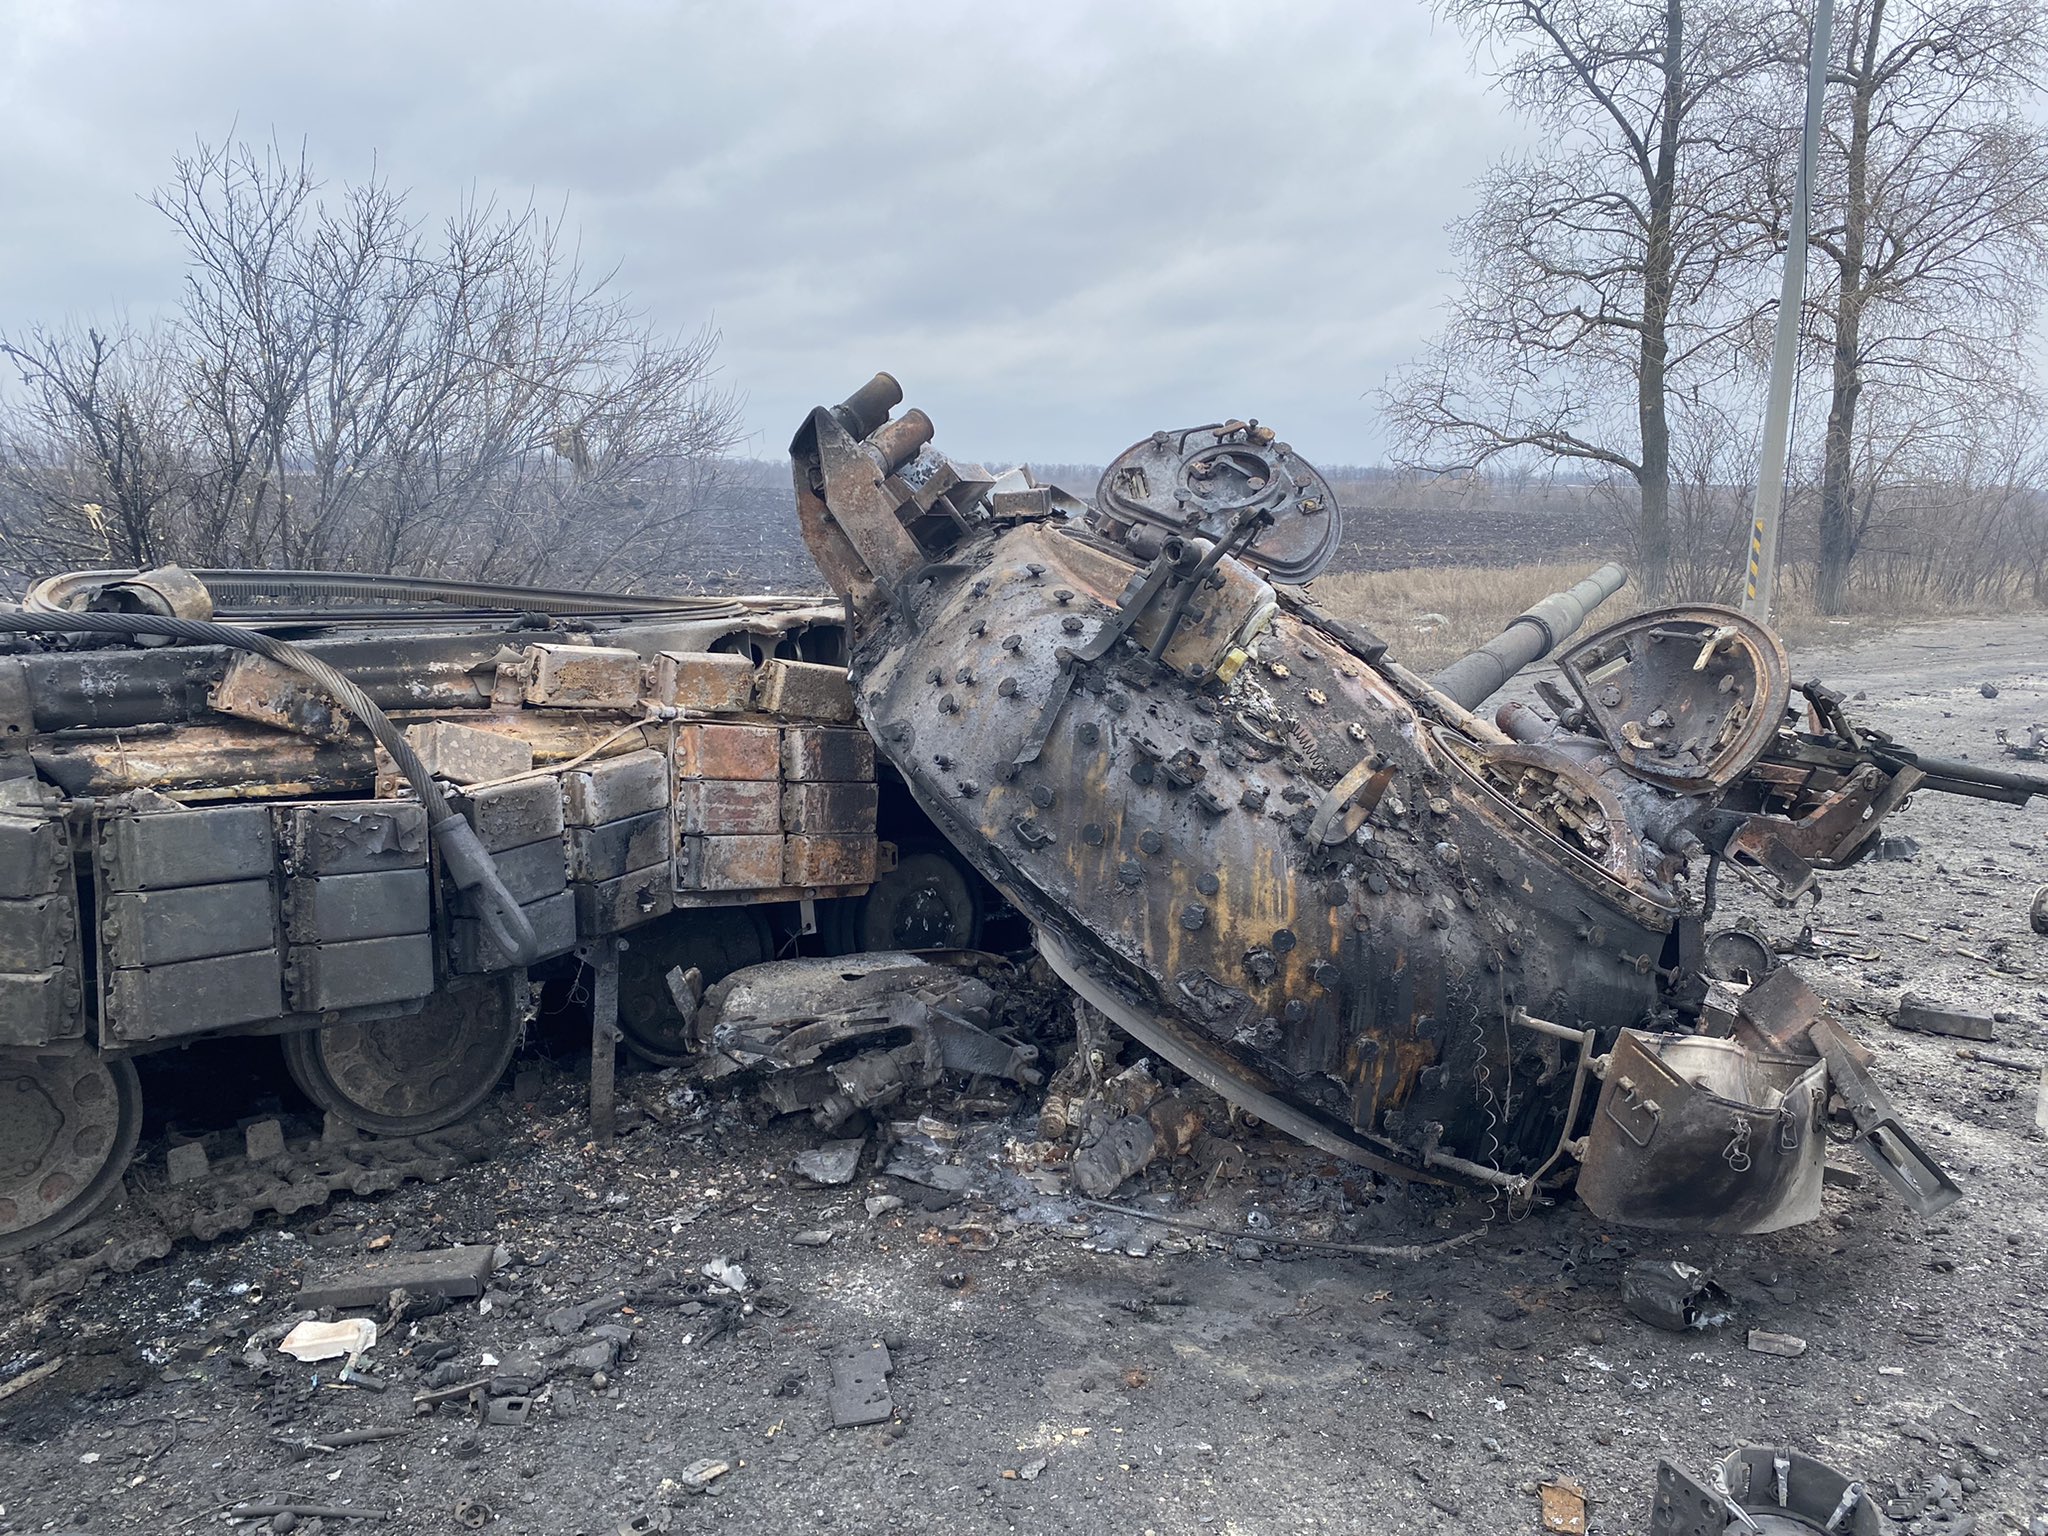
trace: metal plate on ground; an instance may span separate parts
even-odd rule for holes
[[[416,1295],[467,1298],[480,1296],[494,1267],[492,1244],[478,1244],[423,1252],[374,1254],[325,1269],[304,1279],[296,1301],[303,1308],[379,1306],[396,1290]]]
[[[893,1401],[886,1381],[894,1367],[885,1344],[875,1341],[841,1347],[831,1359],[832,1382],[829,1401],[834,1427],[852,1427],[887,1422],[893,1415]]]

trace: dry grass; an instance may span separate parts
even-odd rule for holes
[[[1318,604],[1343,619],[1364,625],[1388,641],[1392,655],[1426,676],[1495,636],[1509,619],[1550,594],[1576,583],[1598,565],[1597,560],[1582,559],[1501,567],[1422,567],[1388,571],[1327,574],[1314,581],[1310,593]],[[1782,586],[1772,623],[1794,655],[1815,647],[1839,645],[1920,620],[2011,612],[2010,604],[1936,604],[1881,599],[1865,594],[1853,596],[1848,614],[1830,619],[1816,613],[1809,585],[1795,582]],[[1647,607],[1638,588],[1630,584],[1594,612],[1581,634],[1614,622]]]
[[[1328,574],[1316,579],[1310,592],[1317,603],[1341,618],[1364,625],[1388,641],[1392,656],[1425,675],[1492,638],[1511,618],[1552,593],[1572,585],[1598,567],[1598,560],[1580,560],[1501,567],[1425,567],[1389,571]],[[1633,587],[1626,587],[1598,609],[1588,628],[1614,621],[1642,607]]]

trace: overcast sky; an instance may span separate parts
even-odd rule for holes
[[[1418,0],[1283,0],[1279,3],[827,0],[709,4],[330,3],[0,0],[0,330],[124,311],[138,318],[176,299],[182,253],[167,224],[141,200],[195,137],[301,140],[329,180],[360,178],[375,160],[431,215],[472,189],[566,208],[591,264],[619,267],[619,281],[664,329],[718,328],[724,376],[746,394],[750,451],[775,457],[805,410],[888,368],[938,423],[940,445],[970,458],[1101,462],[1153,428],[1255,414],[1323,463],[1375,461],[1384,449],[1371,391],[1426,338],[1446,291],[1446,221],[1464,209],[1471,181],[1519,132],[1470,71],[1464,44]]]

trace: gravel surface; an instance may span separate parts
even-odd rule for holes
[[[1839,1465],[1934,1532],[2023,1533],[2048,1510],[2048,1144],[2033,1127],[2040,1064],[2048,1058],[2048,943],[2026,930],[2026,896],[2048,878],[2048,810],[1923,798],[1891,825],[1922,845],[1918,857],[1832,876],[1816,914],[1751,910],[1775,936],[1812,921],[1823,957],[1797,962],[1879,1054],[1878,1077],[1965,1188],[1964,1202],[1926,1224],[1874,1186],[1830,1189],[1821,1221],[1774,1237],[1686,1242],[1604,1227],[1575,1203],[1525,1214],[1381,1184],[1255,1128],[1228,1127],[1120,1199],[1168,1198],[1219,1236],[1123,1218],[1035,1187],[1027,1115],[934,1145],[964,1192],[873,1173],[842,1189],[806,1188],[786,1170],[814,1139],[791,1125],[756,1127],[745,1103],[695,1097],[674,1073],[627,1076],[632,1128],[605,1152],[584,1144],[575,1080],[540,1067],[539,1093],[505,1098],[522,1129],[503,1158],[445,1181],[262,1226],[11,1318],[0,1336],[0,1386],[59,1356],[59,1368],[0,1401],[0,1531],[207,1529],[239,1500],[349,1507],[367,1518],[316,1520],[325,1532],[522,1532],[692,1531],[1524,1532],[1538,1530],[1537,1483],[1569,1477],[1589,1493],[1592,1531],[1644,1531],[1658,1456],[1700,1473],[1742,1441],[1786,1441]],[[2048,716],[2048,618],[1944,624],[1794,657],[1852,695],[1858,717],[1932,751],[1992,760],[1994,729]],[[496,1243],[501,1263],[488,1297],[400,1315],[363,1361],[391,1385],[369,1393],[247,1341],[290,1316],[300,1274],[368,1251]],[[1710,1270],[1733,1300],[1726,1325],[1683,1335],[1646,1328],[1621,1307],[1618,1276],[1631,1258],[1678,1258]],[[536,1358],[547,1378],[523,1427],[483,1427],[459,1404],[414,1418],[410,1396],[429,1372],[484,1374]],[[1893,1031],[1882,1012],[1905,989],[2002,1016],[1995,1053],[2033,1065],[2031,1075],[1957,1059],[1958,1041]],[[831,1428],[830,1355],[876,1339],[891,1351],[894,1416],[879,1426]],[[1434,1241],[1478,1226],[1477,1242],[1420,1262],[1315,1253],[1285,1240]],[[616,1291],[628,1300],[563,1336],[549,1314]],[[608,1325],[631,1330],[620,1359],[592,1378],[588,1350]],[[1807,1340],[1797,1359],[1751,1352],[1751,1328]],[[327,1452],[320,1437],[371,1426],[402,1433]],[[701,1277],[714,1259],[745,1270],[740,1297]],[[688,1470],[707,1459],[728,1469],[693,1494]]]

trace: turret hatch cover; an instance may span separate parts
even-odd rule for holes
[[[1231,537],[1238,557],[1280,580],[1301,584],[1323,570],[1337,549],[1342,527],[1340,508],[1327,482],[1314,468],[1257,421],[1234,421],[1156,433],[1126,450],[1107,469],[1096,492],[1099,517],[1124,526],[1142,523],[1179,535],[1194,535],[1216,541]]]

